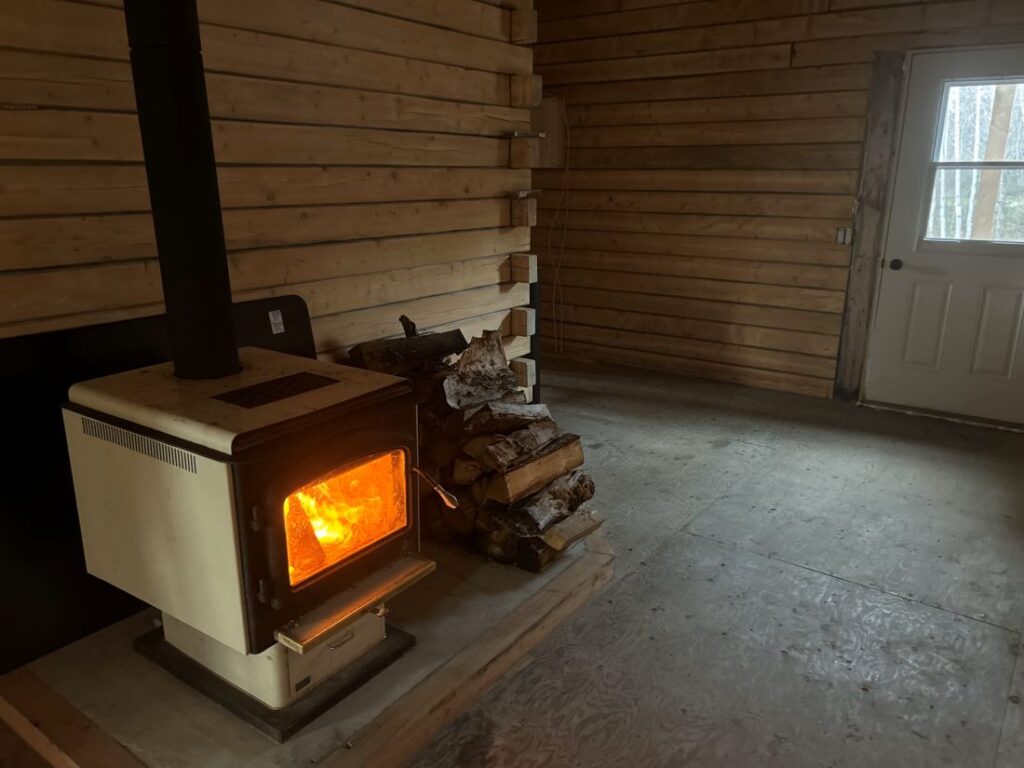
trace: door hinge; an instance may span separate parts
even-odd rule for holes
[[[839,245],[853,245],[855,234],[855,229],[852,227],[846,227],[836,229],[836,243]]]

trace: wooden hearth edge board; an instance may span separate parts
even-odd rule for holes
[[[22,668],[0,678],[0,719],[48,764],[57,768],[144,768],[144,764],[82,713],[47,686],[28,669]]]
[[[612,578],[614,555],[599,530],[584,542],[585,554],[570,568],[535,593],[404,695],[349,740],[347,744],[318,763],[318,768],[399,768],[430,741],[442,728],[471,707],[492,685],[518,664],[542,640],[592,598]],[[0,720],[53,768],[145,768],[145,764],[25,668],[0,678]]]

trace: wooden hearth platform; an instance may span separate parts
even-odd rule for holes
[[[8,749],[22,753],[27,741],[40,757],[39,764],[85,768],[305,768],[399,768],[442,728],[472,705],[493,683],[524,659],[534,646],[590,599],[611,579],[614,556],[598,531],[540,576],[482,561],[479,557],[451,549],[424,552],[439,563],[437,572],[393,601],[390,621],[417,637],[417,645],[375,678],[283,744],[279,745],[132,650],[133,640],[152,626],[153,614],[146,611],[77,642],[0,679],[0,764]]]

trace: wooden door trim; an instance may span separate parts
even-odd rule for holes
[[[857,401],[860,397],[868,349],[870,325],[874,300],[877,269],[882,250],[893,175],[895,171],[900,129],[900,111],[905,79],[906,51],[878,51],[875,56],[869,94],[863,163],[855,216],[855,238],[852,250],[847,293],[842,325],[836,377],[833,397],[842,401]]]

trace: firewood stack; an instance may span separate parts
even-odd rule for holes
[[[459,504],[453,509],[426,486],[421,506],[425,531],[437,542],[461,541],[498,562],[514,564],[531,571],[541,571],[566,550],[602,524],[584,505],[594,495],[594,483],[582,468],[584,460],[580,437],[560,431],[547,406],[527,403],[506,360],[498,331],[488,331],[468,344],[460,331],[419,336],[408,318],[402,319],[408,337],[365,343],[350,351],[350,361],[371,369],[412,378],[418,391],[422,468],[455,495]],[[453,365],[447,361],[454,355],[461,355]]]

